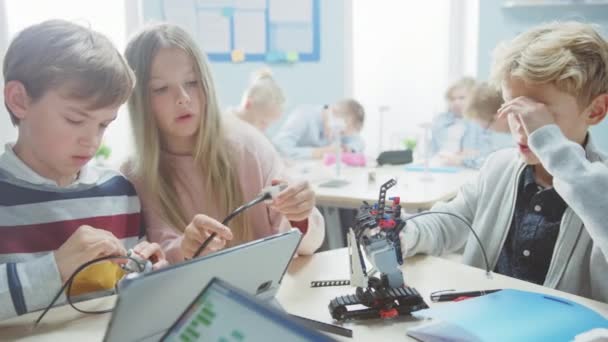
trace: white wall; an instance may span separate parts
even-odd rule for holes
[[[479,31],[478,52],[479,56],[478,73],[480,78],[485,79],[489,77],[493,51],[497,44],[504,40],[511,39],[516,35],[532,27],[545,22],[573,20],[596,24],[604,38],[608,38],[608,4],[586,4],[582,2],[570,5],[553,5],[513,8],[503,8],[503,2],[498,0],[479,0]],[[594,126],[591,130],[595,143],[604,151],[608,151],[608,120],[604,120],[598,126]]]
[[[349,94],[345,80],[350,81],[348,63],[345,64],[346,54],[349,50],[348,41],[350,26],[349,8],[353,0],[320,0],[320,60],[316,62],[302,62],[294,64],[270,64],[255,62],[236,63],[216,62],[211,62],[211,67],[219,100],[222,107],[239,104],[244,90],[247,86],[252,73],[258,69],[267,66],[271,67],[275,77],[286,93],[288,109],[296,105],[307,104],[321,104],[330,103]],[[144,0],[143,5],[143,15],[145,21],[156,21],[163,20],[163,2],[159,0]]]
[[[4,151],[4,145],[8,142],[14,141],[16,138],[16,130],[13,126],[10,120],[9,115],[4,105],[4,101],[3,92],[0,92],[0,153]],[[0,0],[0,65],[1,65],[6,51],[8,38],[8,30],[5,9],[5,0]],[[4,80],[2,78],[2,84],[4,84]]]
[[[127,28],[126,11],[137,12],[137,0],[115,0],[97,1],[63,0],[44,1],[34,0],[0,0],[0,12],[3,8],[6,18],[0,17],[0,46],[4,55],[7,43],[14,35],[26,27],[50,19],[63,19],[70,20],[89,27],[104,34],[112,40],[119,50],[123,52],[127,39]],[[120,164],[133,150],[128,114],[124,105],[119,112],[118,119],[110,125],[104,136],[104,142],[113,150],[109,163],[114,166]],[[3,105],[0,109],[0,143],[16,140],[16,129],[12,125]],[[129,22],[130,28],[135,25],[132,20]],[[130,17],[134,20],[134,14]]]
[[[446,1],[431,1],[419,2],[384,0],[373,1],[353,1],[353,59],[354,96],[365,106],[367,114],[363,135],[367,143],[367,153],[374,156],[380,148],[380,124],[385,128],[381,138],[383,149],[394,148],[393,144],[405,135],[416,136],[420,135],[418,124],[431,120],[434,115],[444,110],[444,92],[448,84],[448,75],[450,3]],[[379,119],[378,108],[382,105],[390,106],[390,110],[383,120]]]

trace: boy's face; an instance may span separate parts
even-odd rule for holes
[[[170,146],[176,144],[191,144],[200,126],[201,114],[201,108],[205,108],[205,99],[202,93],[201,82],[197,74],[193,59],[184,51],[178,48],[162,48],[154,58],[151,67],[151,76],[148,86],[148,91],[151,100],[150,104],[163,137],[163,141]]]
[[[61,186],[70,185],[82,167],[93,158],[100,144],[106,128],[116,117],[119,105],[95,110],[89,109],[89,102],[74,99],[67,96],[64,87],[57,90],[48,90],[42,97],[35,101],[30,100],[20,113],[19,136],[15,151],[22,160],[31,168],[42,176],[54,180]]]
[[[502,84],[503,97],[506,103],[520,97],[526,98],[532,102],[543,104],[550,113],[562,132],[566,138],[579,144],[583,143],[587,133],[588,126],[583,116],[583,109],[579,107],[577,100],[574,96],[559,90],[554,84],[533,85],[527,84],[522,80],[515,78],[510,78]],[[530,149],[528,145],[528,137],[521,122],[513,115],[508,116],[510,130],[515,141],[518,145],[520,154],[526,163],[532,165],[541,163],[538,158]]]
[[[358,135],[361,130],[353,118],[355,114],[349,112],[347,108],[339,105],[333,105],[329,107],[329,108],[333,117],[338,120],[341,120],[343,124],[341,131],[342,136],[353,136]],[[327,120],[326,129],[329,133],[331,137],[338,133],[333,131],[331,120]]]

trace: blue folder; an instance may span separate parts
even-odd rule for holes
[[[414,316],[432,318],[435,323],[417,328],[410,329],[407,334],[422,341],[570,341],[577,335],[594,328],[608,328],[608,320],[589,308],[563,298],[530,292],[506,289],[487,295],[466,300],[459,302],[449,303],[416,312]]]

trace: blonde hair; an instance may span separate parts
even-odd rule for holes
[[[339,101],[334,105],[344,110],[346,115],[349,119],[354,124],[357,129],[361,129],[364,123],[365,119],[365,111],[363,106],[357,101],[351,98],[347,98]]]
[[[495,115],[499,109],[503,102],[502,96],[501,92],[494,87],[485,82],[482,82],[473,88],[465,103],[463,113],[466,118],[473,119],[477,118],[487,122],[493,121]]]
[[[474,78],[468,77],[463,77],[449,86],[447,90],[446,89],[445,98],[448,100],[450,100],[454,91],[461,88],[468,92],[474,87],[476,82]]]
[[[255,104],[266,105],[273,105],[282,106],[285,102],[285,97],[283,91],[274,78],[270,69],[264,68],[255,72],[248,87],[243,94],[242,103],[246,103],[246,101],[250,101]]]
[[[6,53],[3,64],[3,73],[5,84],[11,81],[18,81],[23,84],[29,97],[34,101],[40,98],[51,88],[56,89],[64,85],[68,87],[68,97],[88,101],[92,110],[122,104],[127,101],[135,84],[135,77],[125,60],[109,39],[102,34],[85,27],[63,20],[49,20],[24,29],[13,39]],[[5,103],[13,124],[17,126],[20,122]]]
[[[200,127],[197,134],[193,155],[194,160],[210,192],[201,196],[207,195],[209,200],[216,204],[223,217],[243,203],[243,195],[237,172],[231,154],[222,122],[214,85],[206,57],[197,47],[195,43],[185,31],[177,26],[169,24],[156,24],[145,29],[136,35],[128,44],[125,54],[139,81],[132,96],[128,102],[136,149],[136,158],[131,161],[130,170],[143,184],[148,192],[156,196],[160,204],[161,216],[178,231],[183,231],[193,218],[185,215],[172,180],[174,175],[170,165],[161,162],[160,132],[155,118],[150,107],[148,83],[150,79],[151,67],[154,58],[161,48],[179,48],[191,56],[201,83],[201,96],[206,97],[206,105],[202,110]],[[235,237],[231,244],[236,244],[252,239],[246,213],[237,217],[230,223]]]
[[[494,52],[494,63],[492,68],[491,79],[494,86],[500,87],[502,82],[514,76],[529,84],[553,84],[560,90],[576,97],[580,105],[586,106],[598,95],[608,92],[608,44],[591,25],[577,22],[554,22],[535,27],[519,35],[512,40],[499,45]]]

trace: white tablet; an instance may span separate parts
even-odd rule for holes
[[[160,342],[188,342],[211,341],[264,341],[317,342],[334,340],[325,335],[306,327],[285,313],[273,308],[225,282],[215,277],[192,302],[162,338]]]
[[[121,290],[103,341],[157,341],[208,283],[213,277],[218,277],[263,300],[274,298],[285,272],[296,251],[302,236],[299,230],[293,228],[291,231],[254,241],[206,256],[171,266],[160,270],[145,274],[135,279]]]

